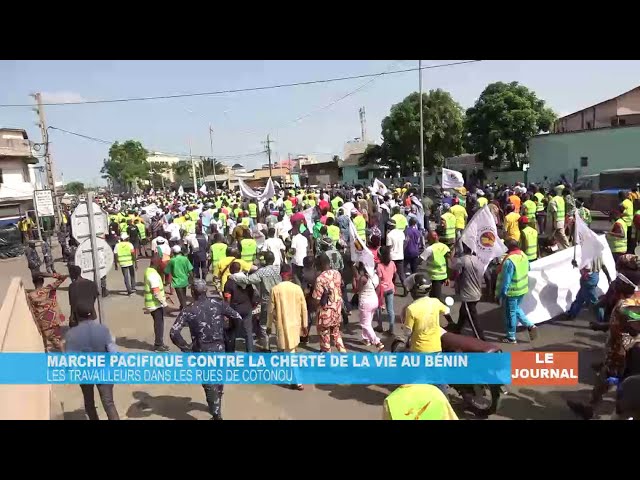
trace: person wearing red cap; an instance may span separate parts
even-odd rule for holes
[[[519,220],[520,236],[520,245],[521,249],[526,255],[530,263],[538,258],[538,235],[537,230],[531,227],[529,219],[527,216],[521,216]]]

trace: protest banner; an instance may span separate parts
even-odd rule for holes
[[[461,172],[445,168],[442,168],[442,178],[441,185],[443,189],[464,187],[464,181],[463,176]]]
[[[488,207],[484,206],[482,209],[475,213],[471,220],[466,227],[461,236],[461,241],[475,253],[482,262],[486,269],[491,260],[502,255],[507,252],[504,242],[499,238],[496,225],[495,220]]]
[[[263,192],[259,193],[254,190],[250,187],[242,180],[238,179],[239,188],[243,197],[256,200],[259,202],[270,198],[275,195],[275,190],[273,182],[270,177]]]

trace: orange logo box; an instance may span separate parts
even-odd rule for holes
[[[512,385],[542,386],[569,385],[578,385],[578,352],[511,352],[511,371]]]

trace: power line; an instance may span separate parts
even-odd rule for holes
[[[210,96],[233,93],[237,93],[275,89],[327,83],[387,75],[391,75],[430,69],[480,62],[482,60],[467,60],[444,64],[424,66],[420,68],[413,68],[369,74],[356,75],[316,80],[264,86],[222,90],[208,92],[204,92],[181,94],[157,96],[137,97],[114,99],[88,100],[73,102],[45,103],[41,105],[50,106],[79,105],[117,103],[157,100],[204,96]],[[28,104],[0,104],[0,108],[19,107],[31,107],[34,105]]]
[[[48,129],[55,130],[89,140],[108,145],[111,145],[116,142],[86,135],[52,126],[49,126]],[[258,151],[249,153],[233,155],[223,155],[215,156],[216,160],[225,159],[232,159],[249,157],[263,155],[266,151]],[[151,152],[158,151],[156,152],[179,157],[183,157],[187,158],[191,156],[187,153],[179,153],[169,152],[151,149],[147,149]],[[191,155],[194,157],[209,157],[209,155]]]

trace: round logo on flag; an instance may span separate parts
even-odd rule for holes
[[[495,236],[493,232],[491,231],[486,231],[482,233],[481,234],[479,238],[480,244],[483,247],[489,248],[493,248],[493,247],[495,243]]]

